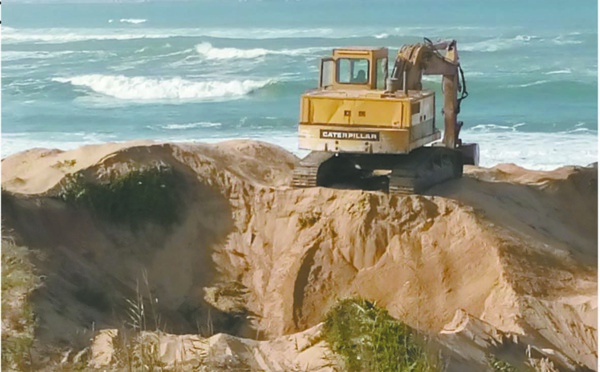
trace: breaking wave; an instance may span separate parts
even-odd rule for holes
[[[234,59],[252,59],[265,56],[274,52],[261,48],[248,49],[226,48],[215,48],[209,42],[204,42],[195,46],[196,52],[206,58],[211,60]]]
[[[121,75],[109,75],[93,74],[62,78],[54,78],[52,81],[85,87],[95,92],[111,97],[124,100],[148,101],[165,100],[213,100],[223,98],[233,99],[242,97],[256,90],[269,84],[271,80],[243,80],[221,81],[190,81],[178,77],[166,78],[129,77]]]
[[[286,55],[291,56],[308,55],[325,50],[331,49],[331,47],[316,47],[292,49],[272,50],[262,48],[244,49],[225,47],[227,48],[222,48],[214,47],[210,42],[204,42],[195,46],[195,51],[201,56],[206,59],[211,60],[242,59],[251,59],[260,58],[269,55]]]

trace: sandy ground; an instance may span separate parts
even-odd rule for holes
[[[597,167],[566,167],[547,172],[531,171],[507,163],[493,168],[466,167],[464,178],[437,186],[424,195],[394,197],[380,192],[315,188],[291,189],[289,185],[296,157],[275,145],[242,140],[213,144],[159,144],[144,142],[87,146],[72,151],[32,150],[2,159],[3,225],[13,230],[20,243],[46,252],[46,259],[36,263],[46,282],[34,302],[40,318],[39,342],[57,345],[85,345],[97,330],[119,328],[127,315],[123,298],[134,298],[136,291],[153,300],[153,308],[166,325],[165,346],[171,337],[202,339],[204,345],[225,348],[233,342],[247,343],[239,357],[257,368],[277,370],[277,366],[303,366],[301,370],[326,370],[324,345],[315,342],[294,350],[292,335],[305,331],[317,338],[322,317],[338,298],[358,295],[374,300],[394,316],[422,331],[435,334],[450,359],[449,370],[482,370],[487,352],[504,353],[520,364],[526,357],[551,362],[558,370],[597,369]],[[85,211],[69,208],[56,196],[67,173],[82,172],[89,180],[102,180],[109,174],[156,163],[169,164],[184,173],[187,182],[185,219],[172,230],[150,225],[139,233],[100,223]],[[81,292],[98,294],[103,306],[81,302]],[[236,342],[223,335],[205,338],[220,331],[235,335]],[[293,356],[281,362],[275,355],[284,351]],[[172,362],[176,353],[165,353],[164,357]]]

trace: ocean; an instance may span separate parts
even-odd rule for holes
[[[136,139],[214,142],[231,138],[249,138],[272,142],[298,154],[296,134],[301,94],[317,85],[320,58],[328,56],[334,47],[357,45],[390,47],[391,60],[402,45],[428,39],[456,39],[470,96],[462,103],[463,141],[480,143],[482,166],[492,166],[499,163],[514,163],[532,169],[551,169],[564,165],[585,165],[597,161],[598,153],[598,14],[596,1],[518,0],[488,1],[462,0],[443,1],[367,0],[240,0],[113,2],[27,2],[14,0],[2,6],[2,157],[33,147],[72,149],[80,145]],[[436,90],[441,100],[440,77],[426,77],[424,87]],[[442,115],[438,112],[437,127],[443,127]]]

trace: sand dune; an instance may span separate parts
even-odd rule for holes
[[[277,340],[288,353],[295,353],[284,338],[299,332],[317,332],[324,315],[337,299],[356,295],[371,299],[414,328],[435,334],[451,361],[449,370],[482,370],[487,352],[506,353],[518,363],[524,362],[526,353],[551,361],[558,370],[597,369],[597,166],[561,168],[550,172],[529,171],[508,163],[489,169],[468,166],[463,179],[436,186],[425,195],[391,196],[384,193],[349,190],[289,188],[292,169],[298,159],[277,146],[251,141],[229,141],[213,145],[133,143],[90,146],[71,151],[30,150],[2,160],[3,226],[12,229],[18,242],[45,252],[47,259],[36,264],[47,280],[34,301],[40,321],[40,343],[84,345],[89,341],[91,324],[97,329],[120,328],[126,313],[122,298],[131,298],[145,281],[147,293],[171,334],[209,334],[220,332],[246,338],[247,350],[264,350],[245,357],[251,365],[273,368],[277,347],[267,350]],[[56,197],[68,173],[80,172],[89,180],[102,180],[115,173],[158,163],[170,165],[186,177],[184,219],[172,229],[151,225],[138,232],[100,222],[84,210],[70,208]],[[305,347],[294,360],[310,370],[321,370],[325,365],[317,363],[325,352],[322,343]],[[96,293],[102,304],[82,303],[81,293]],[[221,345],[228,336],[212,336],[210,345]]]

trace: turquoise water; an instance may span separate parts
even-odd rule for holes
[[[598,96],[597,3],[592,1],[563,2],[530,0],[485,2],[469,0],[416,2],[384,0],[214,1],[115,3],[7,3],[3,8],[2,51],[2,156],[33,147],[72,148],[82,144],[145,138],[176,141],[215,141],[226,138],[254,138],[274,142],[294,151],[300,94],[316,85],[319,59],[329,54],[332,47],[353,45],[386,46],[394,53],[404,44],[419,42],[423,39],[456,39],[470,97],[463,103],[460,118],[465,122],[464,139],[481,143],[483,166],[509,161],[531,168],[546,169],[565,164],[587,164],[597,159]],[[426,77],[425,86],[439,91],[439,78]]]

